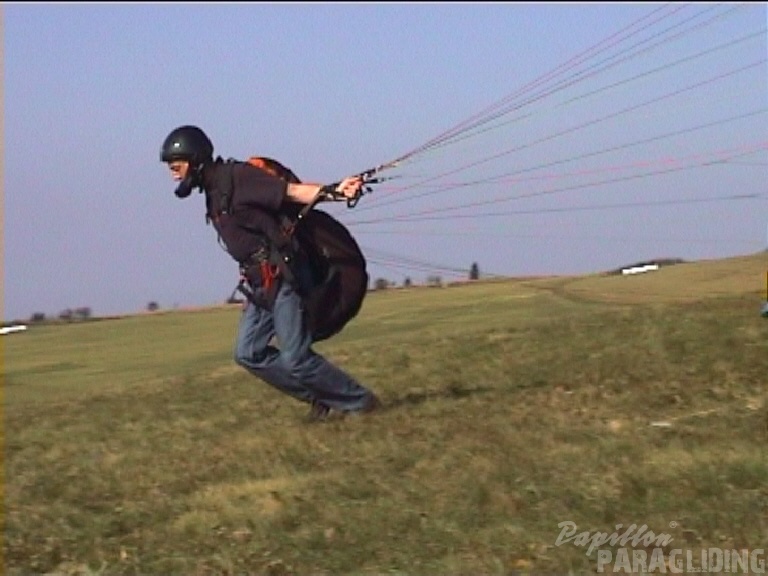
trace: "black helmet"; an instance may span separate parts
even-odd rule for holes
[[[167,163],[176,160],[188,161],[193,166],[198,166],[213,159],[213,144],[205,133],[199,127],[188,125],[176,128],[167,136],[162,145],[160,155],[161,162]]]

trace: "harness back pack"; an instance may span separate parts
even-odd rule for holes
[[[277,218],[262,218],[268,214],[262,212],[257,224],[270,241],[271,246],[266,246],[250,255],[241,265],[242,277],[238,289],[255,304],[263,305],[245,283],[258,270],[262,288],[267,299],[273,302],[281,280],[290,282],[302,297],[309,329],[315,342],[324,340],[340,332],[348,322],[358,314],[367,290],[369,279],[366,268],[366,261],[357,243],[345,226],[326,212],[296,203],[285,202]],[[289,169],[271,158],[250,157],[248,163],[289,183],[300,183],[299,178]],[[300,266],[306,266],[310,277],[305,280],[299,279]]]

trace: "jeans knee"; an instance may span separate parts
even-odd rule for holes
[[[280,357],[283,366],[290,374],[294,378],[299,381],[305,381],[310,378],[314,368],[313,360],[314,355],[310,354],[301,356],[294,355],[283,352]]]
[[[236,346],[234,352],[234,359],[235,363],[250,370],[254,370],[262,368],[268,363],[269,351],[267,350],[260,350],[256,351],[248,348],[249,347]]]

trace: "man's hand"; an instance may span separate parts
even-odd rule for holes
[[[364,178],[362,174],[348,177],[336,184],[327,185],[319,187],[318,192],[327,200],[332,200],[341,201],[346,200],[348,203],[360,197],[364,184]]]
[[[353,199],[359,195],[364,182],[362,175],[358,175],[354,176],[348,177],[341,181],[336,188],[336,192],[348,199]]]

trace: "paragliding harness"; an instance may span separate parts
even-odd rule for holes
[[[312,203],[304,205],[286,202],[277,215],[249,208],[247,229],[260,232],[256,249],[247,255],[233,255],[240,265],[240,280],[236,288],[253,304],[269,309],[273,306],[282,281],[290,283],[302,299],[309,328],[314,342],[329,338],[339,332],[359,311],[366,293],[369,279],[366,269],[366,261],[356,241],[345,227],[328,213],[314,208],[317,202],[334,193],[335,185],[324,187]],[[248,163],[290,183],[301,183],[295,173],[270,157],[250,157]],[[233,187],[222,195],[218,209],[214,211],[210,205],[207,217],[218,225],[222,215],[230,213]],[[360,196],[347,201],[348,207],[354,207]]]

